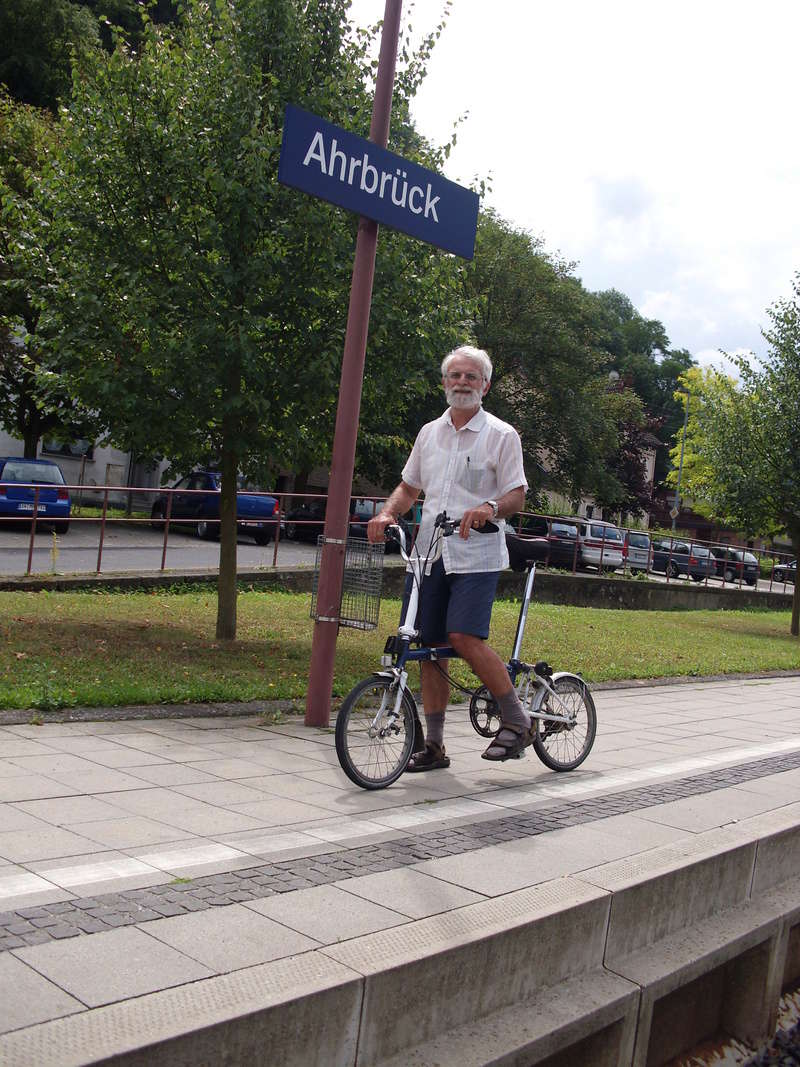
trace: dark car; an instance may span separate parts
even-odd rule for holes
[[[509,559],[509,565],[513,571],[524,571],[531,561],[543,564],[547,559],[549,554],[549,543],[546,537],[521,537],[507,531],[505,536]]]
[[[381,509],[383,500],[359,499],[355,498],[350,501],[350,536],[367,538],[366,528],[367,524]],[[397,522],[404,531],[406,542],[406,549],[410,548],[413,537],[413,527],[404,517],[399,517]],[[385,553],[399,553],[400,547],[396,541],[386,541]]]
[[[18,457],[0,457],[0,518],[32,518],[35,510],[37,521],[50,525],[55,532],[63,534],[68,531],[71,512],[71,501],[61,468],[54,461],[39,459],[29,459]]]
[[[284,517],[283,534],[289,540],[315,542],[324,531],[327,497],[317,498],[291,508],[287,510]],[[349,536],[367,539],[366,526],[370,519],[381,510],[382,500],[373,504],[372,500],[352,498],[349,504]],[[413,531],[411,525],[401,517],[398,522],[405,531],[407,546],[410,546]],[[386,552],[399,552],[399,547],[396,542],[386,542]]]
[[[783,582],[796,583],[797,567],[797,560],[795,559],[788,563],[777,565],[774,569],[773,579],[777,582]]]
[[[757,557],[753,554],[743,550],[726,547],[718,547],[713,550],[716,561],[716,575],[726,583],[737,582],[743,580],[747,585],[755,586],[759,576],[759,565]]]
[[[200,538],[211,539],[219,537],[221,475],[215,471],[200,470],[193,472],[180,480],[172,487],[170,520],[183,520],[175,527],[195,532]],[[237,491],[237,527],[239,532],[253,537],[257,544],[265,545],[273,538],[277,523],[277,499],[269,495],[252,492]],[[162,530],[167,511],[168,495],[164,494],[152,505],[151,518],[153,527]]]
[[[547,563],[551,567],[573,570],[576,560],[577,527],[563,520],[557,519],[549,519],[543,516],[526,515],[509,521],[506,536],[506,541],[509,553],[510,563],[513,570],[522,570],[530,559]],[[544,541],[544,547],[539,543]]]
[[[326,499],[316,499],[293,506],[286,510],[283,517],[282,536],[291,541],[309,541],[316,542],[319,535],[323,533],[326,509]]]
[[[700,582],[716,574],[716,560],[710,550],[702,545],[667,539],[653,541],[653,552],[651,570],[665,573],[670,579],[682,576],[691,577],[693,581]]]

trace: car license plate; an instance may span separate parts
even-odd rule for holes
[[[27,511],[34,512],[34,505],[29,503],[18,503],[18,511]]]
[[[252,521],[244,521],[239,524],[246,527],[262,528],[264,524],[262,522]]]

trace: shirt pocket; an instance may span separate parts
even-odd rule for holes
[[[462,487],[472,494],[481,494],[486,492],[494,480],[492,468],[473,463],[468,456],[463,462],[458,480]]]

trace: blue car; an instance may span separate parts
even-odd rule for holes
[[[219,537],[221,476],[217,471],[197,470],[181,479],[172,487],[170,521],[181,520],[174,528],[194,532],[202,539],[213,539]],[[237,525],[239,533],[252,536],[258,545],[266,545],[274,536],[278,519],[276,498],[268,495],[237,491]],[[155,501],[151,510],[151,523],[155,529],[163,529],[167,512],[168,494]]]
[[[62,471],[55,461],[17,457],[0,457],[0,518],[32,518],[36,509],[37,526],[41,523],[50,525],[55,532],[64,534],[68,531],[71,512],[71,501]]]

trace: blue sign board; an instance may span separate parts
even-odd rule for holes
[[[278,177],[281,182],[398,230],[467,259],[473,258],[479,203],[478,194],[379,146],[292,105],[287,105],[286,109]]]

